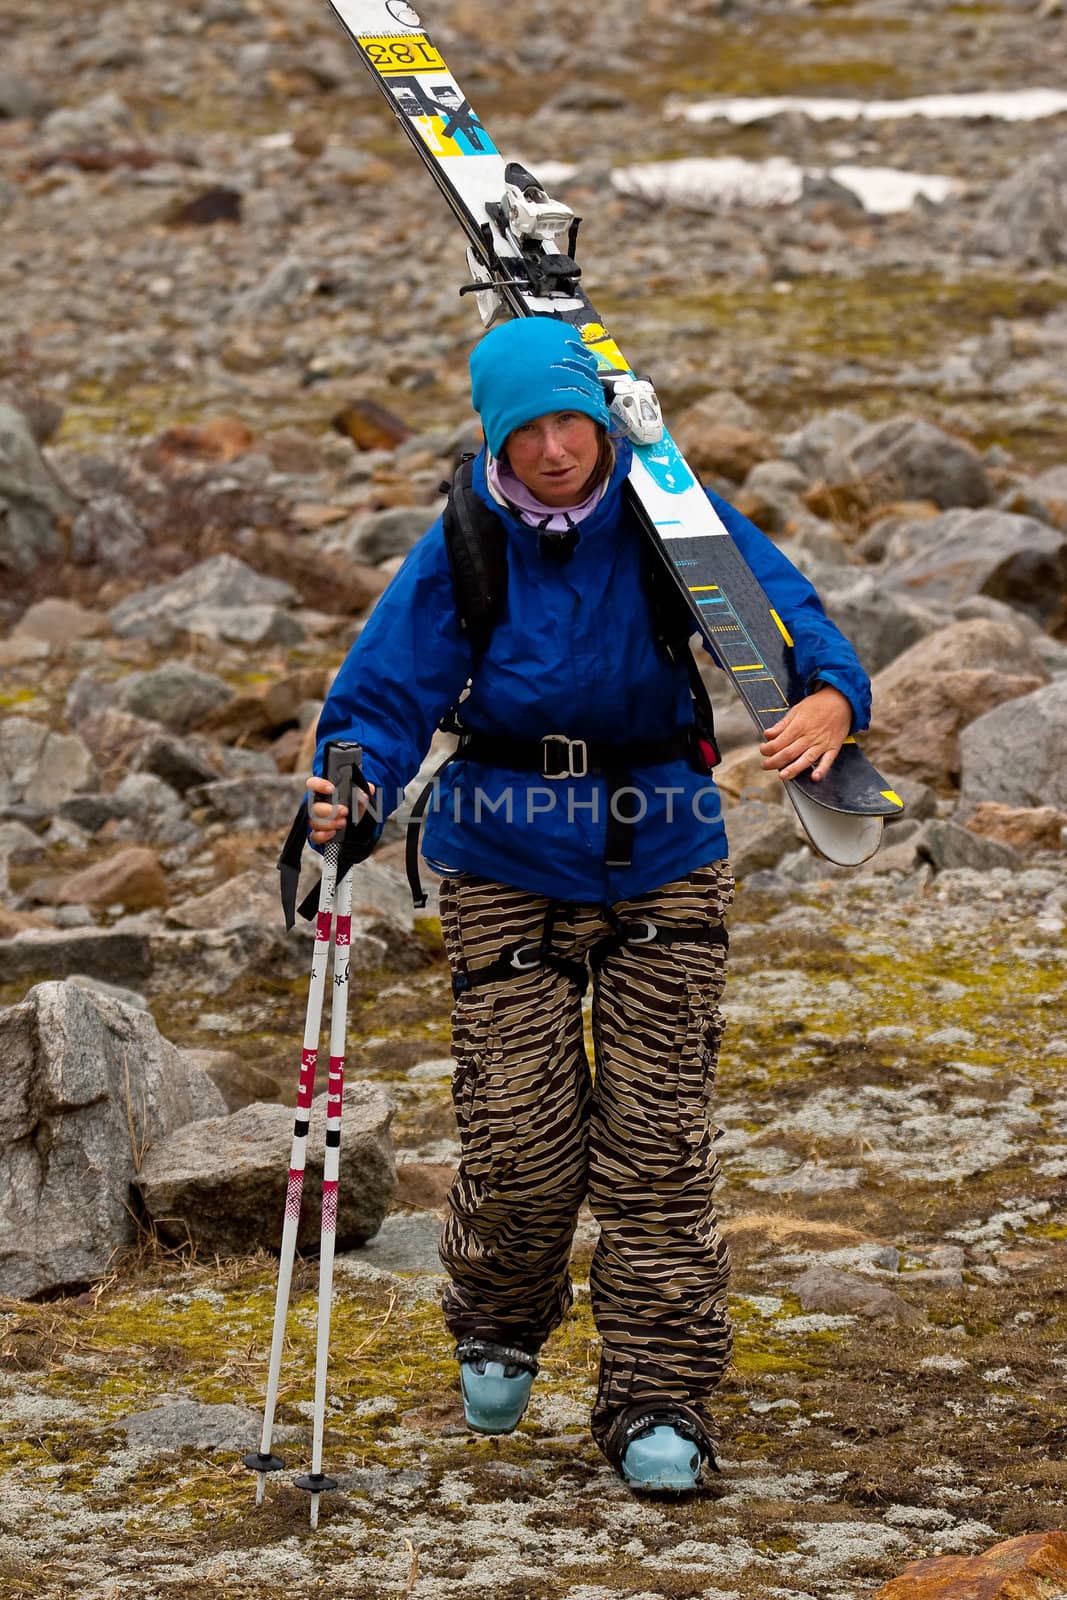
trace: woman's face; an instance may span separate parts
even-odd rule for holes
[[[596,423],[586,413],[565,411],[537,417],[515,429],[507,438],[506,453],[511,469],[524,485],[546,506],[577,505],[598,464],[600,440]]]

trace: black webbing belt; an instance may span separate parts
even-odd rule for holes
[[[693,758],[695,730],[689,727],[657,740],[633,741],[620,745],[572,739],[562,734],[549,734],[536,741],[474,732],[463,735],[455,757],[511,770],[536,773],[551,781],[600,775],[608,781],[609,803],[605,843],[605,866],[624,869],[632,865],[634,828],[641,815],[641,796],[633,791],[632,770]]]
[[[452,986],[454,998],[486,983],[518,978],[544,967],[557,971],[574,983],[580,995],[585,993],[588,982],[588,972],[585,960],[570,960],[551,951],[551,941],[559,904],[551,901],[540,940],[514,943],[505,948],[493,963],[470,971],[459,971],[453,977]],[[711,943],[728,949],[729,935],[723,923],[674,924],[659,925],[646,918],[627,920],[619,918],[609,908],[606,913],[615,930],[592,947],[587,959],[595,972],[622,949],[630,946]]]
[[[521,739],[472,731],[462,732],[456,751],[447,755],[413,805],[408,822],[406,861],[408,879],[416,908],[427,904],[419,873],[418,850],[420,825],[438,776],[452,761],[471,760],[500,769],[538,774],[550,781],[601,775],[608,780],[609,804],[605,845],[605,865],[618,869],[632,866],[633,830],[640,817],[641,796],[633,791],[632,770],[682,760],[697,762],[700,770],[709,770],[698,747],[696,727],[689,727],[657,740],[633,741],[623,745],[573,739],[563,734],[548,734],[539,739]]]

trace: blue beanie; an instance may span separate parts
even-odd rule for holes
[[[564,411],[580,411],[607,428],[612,421],[598,373],[597,359],[582,343],[574,327],[550,316],[519,317],[493,328],[475,348],[470,357],[473,406],[479,412],[490,453],[499,460],[511,431],[539,416]]]

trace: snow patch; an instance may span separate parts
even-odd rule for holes
[[[806,178],[815,181],[828,177],[857,197],[865,210],[878,215],[906,211],[920,198],[939,205],[960,191],[961,185],[949,177],[881,167],[841,165],[828,169],[803,167],[781,156],[757,162],[736,157],[690,158],[626,167],[613,172],[611,182],[617,192],[653,203],[671,203],[701,210],[718,210],[741,206],[766,207],[793,205],[802,195]]]
[[[816,121],[843,120],[900,120],[917,117],[939,120],[975,120],[984,118],[1007,121],[1035,121],[1067,112],[1067,93],[1056,89],[1038,88],[1027,90],[996,92],[951,93],[885,101],[790,96],[780,97],[725,97],[689,104],[673,101],[667,104],[666,115],[695,123],[724,120],[741,125],[792,112],[805,115]]]

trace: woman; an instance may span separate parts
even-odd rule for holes
[[[446,771],[427,829],[426,856],[443,875],[440,916],[454,983],[453,1090],[462,1154],[442,1238],[445,1319],[456,1340],[467,1423],[484,1434],[511,1431],[525,1410],[542,1344],[572,1304],[568,1260],[578,1209],[586,1197],[601,1228],[589,1278],[593,1312],[603,1349],[591,1431],[609,1461],[633,1488],[689,1490],[714,1459],[709,1400],[730,1358],[727,1251],[717,1232],[712,1194],[718,1174],[706,1101],[717,1063],[732,879],[717,793],[697,733],[687,670],[657,639],[644,540],[621,496],[631,447],[615,439],[595,360],[565,323],[530,317],[491,330],[471,355],[472,392],[487,444],[473,466],[473,491],[505,529],[506,599],[484,649],[476,648],[460,619],[443,526],[439,520],[406,559],[343,665],[319,721],[317,771],[327,742],[352,738],[364,749],[364,773],[385,815],[416,771],[441,718],[461,698],[462,748]],[[870,686],[849,644],[826,618],[814,590],[769,541],[725,502],[710,496],[795,639],[797,668],[810,693],[767,733],[763,764],[787,779],[808,768],[824,774],[850,730],[866,726]],[[330,786],[309,778],[312,842],[324,845],[345,819],[314,799]],[[591,971],[595,1082],[585,1061],[581,996]],[[360,831],[381,831],[368,812]]]

